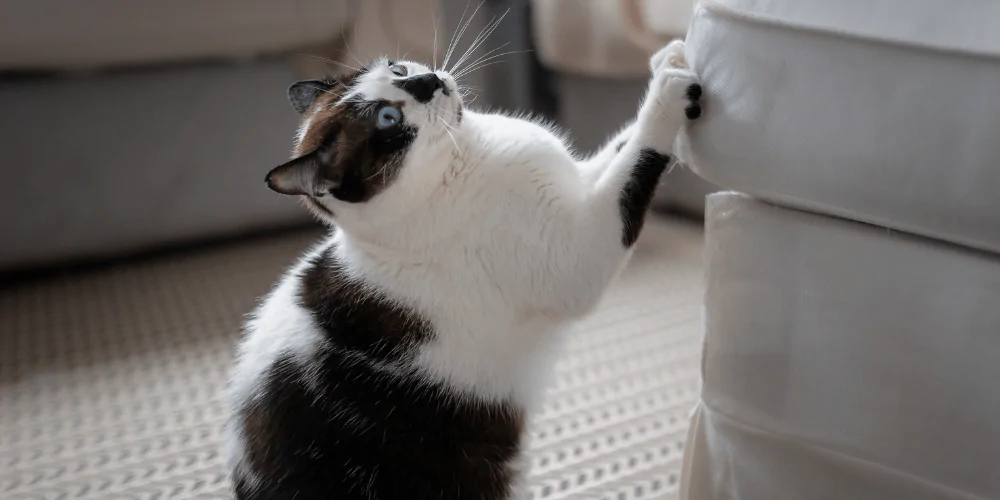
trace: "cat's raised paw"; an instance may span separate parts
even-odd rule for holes
[[[685,56],[685,43],[681,40],[674,40],[654,54],[650,60],[650,69],[654,74],[663,69],[688,69],[687,62]]]
[[[654,99],[661,109],[662,114],[678,116],[683,112],[683,116],[690,120],[697,119],[701,114],[701,108],[702,88],[693,72],[683,69],[668,67],[659,69],[654,76],[650,90],[650,98]]]
[[[677,134],[686,121],[698,119],[702,113],[702,88],[696,75],[690,70],[665,66],[656,71],[651,81],[645,101],[640,110],[637,122],[637,132],[643,145],[660,152],[669,152]]]

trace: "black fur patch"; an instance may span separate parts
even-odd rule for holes
[[[269,188],[283,194],[313,197],[307,203],[315,209],[321,205],[315,198],[327,194],[341,201],[352,203],[364,202],[386,189],[395,179],[407,150],[417,134],[416,129],[405,122],[385,129],[375,124],[378,108],[395,104],[385,100],[353,101],[338,105],[322,108],[314,114],[314,123],[305,134],[299,146],[298,156],[268,172],[266,182]],[[319,96],[317,106],[332,99],[328,96]],[[319,210],[328,215],[329,210]]]
[[[428,323],[408,309],[390,304],[345,277],[332,253],[327,251],[303,273],[301,300],[325,331],[329,342],[309,362],[285,357],[274,362],[256,394],[239,409],[236,418],[244,443],[242,458],[231,473],[237,500],[388,499],[507,499],[515,472],[512,462],[519,452],[525,416],[511,404],[458,400],[449,389],[408,374],[394,373],[376,365],[405,359],[415,347],[433,336]]]
[[[428,322],[410,309],[401,305],[394,304],[345,275],[332,250],[328,249],[315,258],[301,275],[301,304],[311,312],[317,324],[323,328],[329,339],[336,347],[379,361],[398,361],[432,337],[431,328]]]
[[[426,104],[431,101],[436,90],[441,89],[444,95],[448,95],[449,93],[447,88],[443,81],[434,73],[427,73],[402,79],[394,80],[393,85],[407,92],[416,100],[420,103]]]
[[[629,179],[623,189],[619,199],[619,207],[622,220],[622,242],[624,246],[631,247],[640,235],[648,209],[661,176],[671,159],[669,155],[659,153],[649,148],[643,148],[639,153]]]

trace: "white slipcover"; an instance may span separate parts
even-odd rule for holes
[[[1000,252],[1000,2],[989,0],[713,0],[700,2],[687,35],[688,61],[703,79],[706,91],[705,114],[689,133],[694,169],[702,176],[719,185],[790,206],[831,214]]]
[[[682,500],[841,500],[910,500],[1000,498],[1000,277],[1000,256],[858,223],[776,207],[742,195],[721,192],[709,197],[706,219],[706,335],[702,399],[688,435],[682,485]]]

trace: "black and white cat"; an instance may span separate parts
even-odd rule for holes
[[[298,82],[288,90],[293,105],[303,116],[294,159],[268,173],[267,186],[280,193],[297,196],[333,228],[330,237],[308,252],[278,283],[248,321],[230,388],[232,415],[228,430],[228,460],[237,499],[503,499],[519,497],[525,465],[521,457],[527,417],[538,403],[566,327],[593,309],[628,259],[679,129],[700,114],[700,88],[693,73],[684,67],[683,44],[677,40],[651,58],[653,76],[636,120],[591,159],[579,161],[552,129],[529,120],[466,110],[452,75],[413,62],[378,60],[343,80]]]

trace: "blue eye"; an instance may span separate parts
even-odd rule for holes
[[[380,128],[388,128],[396,125],[401,121],[402,115],[401,111],[397,108],[392,106],[384,106],[377,111],[377,123]]]

